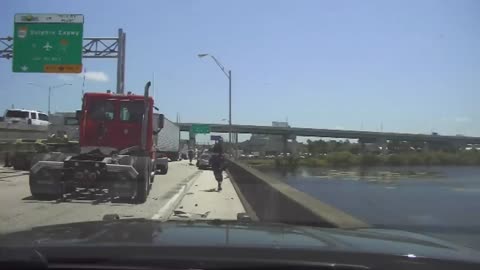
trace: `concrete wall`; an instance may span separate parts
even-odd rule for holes
[[[47,138],[48,134],[48,126],[38,126],[23,124],[11,124],[4,122],[0,122],[0,141],[12,141],[18,139],[30,139]]]
[[[230,161],[228,170],[243,202],[248,211],[253,211],[258,220],[266,222],[276,222],[328,227],[347,228],[364,228],[369,226],[362,221],[316,199],[307,194],[299,191],[279,180],[262,173],[240,162]]]

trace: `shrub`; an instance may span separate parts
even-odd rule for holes
[[[379,155],[371,154],[364,154],[360,156],[359,160],[359,164],[363,166],[371,166],[378,165],[382,163],[382,160],[380,156]]]
[[[388,156],[386,160],[386,164],[394,166],[402,166],[407,165],[407,157],[406,159],[405,155],[399,154],[393,154],[389,156]]]
[[[328,161],[329,165],[336,166],[346,166],[354,164],[354,155],[351,153],[347,151],[343,151],[339,152],[335,152],[327,154],[326,159]]]

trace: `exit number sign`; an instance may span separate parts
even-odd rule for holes
[[[14,20],[13,66],[13,72],[31,72],[54,73],[80,73],[82,69],[83,35],[83,25],[84,19],[83,15],[75,14],[16,14]]]

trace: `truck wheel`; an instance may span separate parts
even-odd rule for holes
[[[168,167],[164,168],[166,167],[164,167],[160,169],[160,174],[162,175],[166,175],[168,171]]]
[[[66,185],[65,188],[65,192],[68,193],[73,193],[76,189],[74,185],[72,184],[64,184]]]
[[[12,163],[12,166],[14,170],[21,170],[21,165],[19,164],[19,160],[18,160],[15,158]]]
[[[150,187],[150,174],[152,170],[152,164],[150,164],[150,159],[144,158],[145,157],[135,158],[134,164],[134,168],[140,173],[137,177],[137,186],[136,195],[133,201],[138,204],[144,203],[146,201]]]
[[[37,181],[37,178],[42,177],[33,172],[30,167],[29,183],[30,191],[33,197],[37,199],[44,200],[48,200],[57,199],[62,197],[64,192],[61,181],[60,182],[62,171],[60,170],[53,170],[49,171],[50,176],[48,177],[54,179],[55,183],[49,186],[49,190],[45,190],[45,187],[43,187],[39,190]],[[29,162],[25,164],[35,165],[37,162],[45,160],[46,161],[65,161],[66,155],[59,153],[42,153],[34,156],[32,158]],[[68,186],[64,189],[68,190],[70,188]],[[36,173],[41,173],[40,171]]]
[[[147,198],[149,186],[149,182],[147,178],[149,177],[148,175],[140,174],[138,177],[137,191],[136,193],[135,202],[139,204],[140,204],[145,202]]]
[[[146,169],[138,175],[137,181],[138,181],[136,194],[135,201],[137,204],[141,204],[145,202],[147,198],[150,188],[150,171],[148,168],[144,168]]]
[[[12,164],[14,170],[25,170],[26,168],[26,160],[24,158],[20,157],[14,156]]]
[[[33,198],[39,200],[54,200],[60,197],[60,192],[57,192],[57,194],[53,193],[43,193],[39,192],[33,188],[32,189],[32,185],[30,185],[30,191]],[[61,189],[59,188],[61,187],[57,186],[58,189]]]
[[[50,194],[34,193],[36,192],[31,191],[32,197],[37,200],[54,200],[58,198],[58,196]]]

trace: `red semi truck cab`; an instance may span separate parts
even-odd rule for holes
[[[144,118],[145,107],[144,105],[145,101],[144,96],[134,95],[121,95],[109,93],[84,93],[82,109],[80,119],[80,136],[79,141],[83,151],[96,148],[119,151],[131,147],[141,145],[142,122]],[[147,100],[148,115],[148,119],[146,127],[146,138],[145,147],[148,152],[154,153],[153,148],[153,99],[149,96]]]
[[[54,152],[44,153],[31,168],[29,178],[30,189],[33,197],[40,198],[48,197],[63,198],[65,193],[74,194],[78,189],[98,191],[107,189],[112,198],[117,197],[127,199],[133,199],[138,203],[145,202],[155,175],[156,165],[154,138],[163,127],[163,114],[155,118],[153,114],[153,100],[148,94],[151,83],[149,81],[145,87],[145,92],[143,96],[129,94],[125,95],[109,93],[86,93],[83,98],[82,109],[76,113],[79,120],[79,139],[81,151],[73,154]]]

